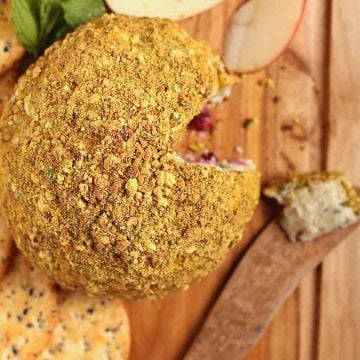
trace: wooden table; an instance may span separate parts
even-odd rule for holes
[[[235,157],[234,147],[241,145],[245,150],[245,154],[255,160],[263,175],[263,181],[290,171],[337,170],[345,171],[356,185],[360,187],[360,4],[357,0],[309,0],[304,22],[295,40],[281,58],[265,71],[245,76],[241,84],[236,87],[230,100],[215,111],[215,115],[218,120],[215,132],[205,143],[223,157]],[[329,256],[317,270],[305,278],[299,288],[285,303],[257,347],[247,356],[245,360],[360,360],[360,234],[359,230]],[[216,271],[186,292],[171,295],[162,299],[128,303],[133,331],[133,343],[131,360],[170,360],[181,359],[182,355],[194,337],[234,266],[254,237],[275,214],[269,204],[262,201],[244,239],[231,253],[224,264]],[[184,27],[197,38],[206,40],[221,53],[231,13],[243,0],[229,0],[204,14],[183,22]],[[250,117],[260,119],[258,124],[246,130],[243,126],[243,120]],[[274,87],[259,86],[259,79],[272,78],[275,83]],[[183,142],[182,150],[195,139],[188,135]]]

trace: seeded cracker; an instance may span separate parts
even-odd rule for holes
[[[27,360],[36,359],[41,350],[45,347],[50,337],[50,333],[55,325],[57,318],[57,296],[52,284],[47,277],[28,264],[25,258],[20,254],[12,265],[11,270],[7,275],[0,283],[0,360],[11,359]]]
[[[59,321],[52,333],[50,341],[47,347],[40,355],[39,360],[97,360],[101,359],[112,360],[124,360],[128,359],[130,347],[130,332],[127,314],[121,300],[117,299],[112,300],[96,297],[92,298],[80,293],[67,293],[59,306]]]
[[[25,51],[23,47],[18,44],[15,31],[15,28],[12,20],[10,0],[1,0],[0,3],[0,75],[12,67],[23,55]]]
[[[0,238],[0,280],[5,272],[8,266],[13,250],[13,240],[8,226],[5,218],[3,204],[3,194],[4,186],[3,181],[4,177],[0,172]],[[16,83],[18,76],[18,71],[15,69],[11,69],[4,74],[0,75],[0,119],[5,99],[9,97]]]
[[[4,105],[4,101],[10,96],[13,90],[17,80],[18,76],[18,70],[16,69],[12,69],[8,71],[0,76],[0,118],[1,116],[2,110]]]

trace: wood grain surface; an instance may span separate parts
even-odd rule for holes
[[[305,275],[316,268],[323,260],[328,253],[347,238],[360,227],[360,222],[317,238],[316,241],[291,243],[276,220],[274,220],[261,232],[237,266],[210,312],[203,326],[185,356],[184,360],[211,360],[215,359],[228,360],[244,357],[257,343],[275,314],[283,303],[299,284]]]
[[[235,146],[243,146],[246,156],[253,158],[262,173],[264,183],[274,176],[285,174],[290,171],[344,170],[355,184],[360,188],[360,24],[359,20],[360,3],[355,0],[310,0],[308,4],[303,25],[289,49],[267,71],[245,76],[240,84],[235,88],[231,99],[213,112],[217,122],[216,131],[208,138],[201,139],[209,150],[213,150],[223,158],[236,158]],[[259,343],[245,360],[360,360],[360,231],[357,231],[343,244],[329,256],[319,268],[304,279],[301,285],[284,304]],[[176,360],[181,358],[197,332],[237,262],[255,236],[275,215],[272,205],[262,200],[244,239],[231,253],[224,264],[204,280],[194,285],[186,292],[175,294],[157,300],[132,302],[128,303],[133,333],[133,343],[131,360]],[[196,37],[207,41],[221,53],[231,14],[243,0],[227,0],[222,4],[201,15],[183,22],[183,26]],[[244,119],[257,116],[260,122],[246,131],[243,126]],[[187,146],[197,140],[189,133],[179,147],[184,153]],[[267,88],[259,85],[259,80],[271,76],[276,86]]]

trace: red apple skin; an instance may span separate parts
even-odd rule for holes
[[[299,17],[299,19],[295,27],[291,36],[290,36],[288,41],[284,47],[282,51],[281,51],[270,61],[266,64],[265,63],[262,67],[256,68],[252,70],[242,72],[232,71],[233,73],[238,75],[245,74],[252,74],[256,72],[260,71],[268,67],[278,60],[284,53],[287,49],[291,43],[298,31],[301,25],[305,15],[305,12],[308,0],[303,0],[303,5],[301,13]]]

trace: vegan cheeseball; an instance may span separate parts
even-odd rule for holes
[[[198,114],[207,102],[230,86],[234,80],[226,71],[219,57],[206,45],[193,39],[175,23],[167,20],[128,17],[110,14],[87,23],[50,48],[20,79],[12,97],[4,110],[1,123],[1,148],[6,187],[5,208],[18,248],[33,262],[65,289],[82,289],[91,294],[116,294],[129,298],[138,298],[155,296],[182,289],[204,276],[221,262],[230,249],[241,237],[245,225],[250,219],[259,197],[259,174],[255,171],[235,171],[214,166],[186,163],[173,150],[174,143],[193,117]]]

